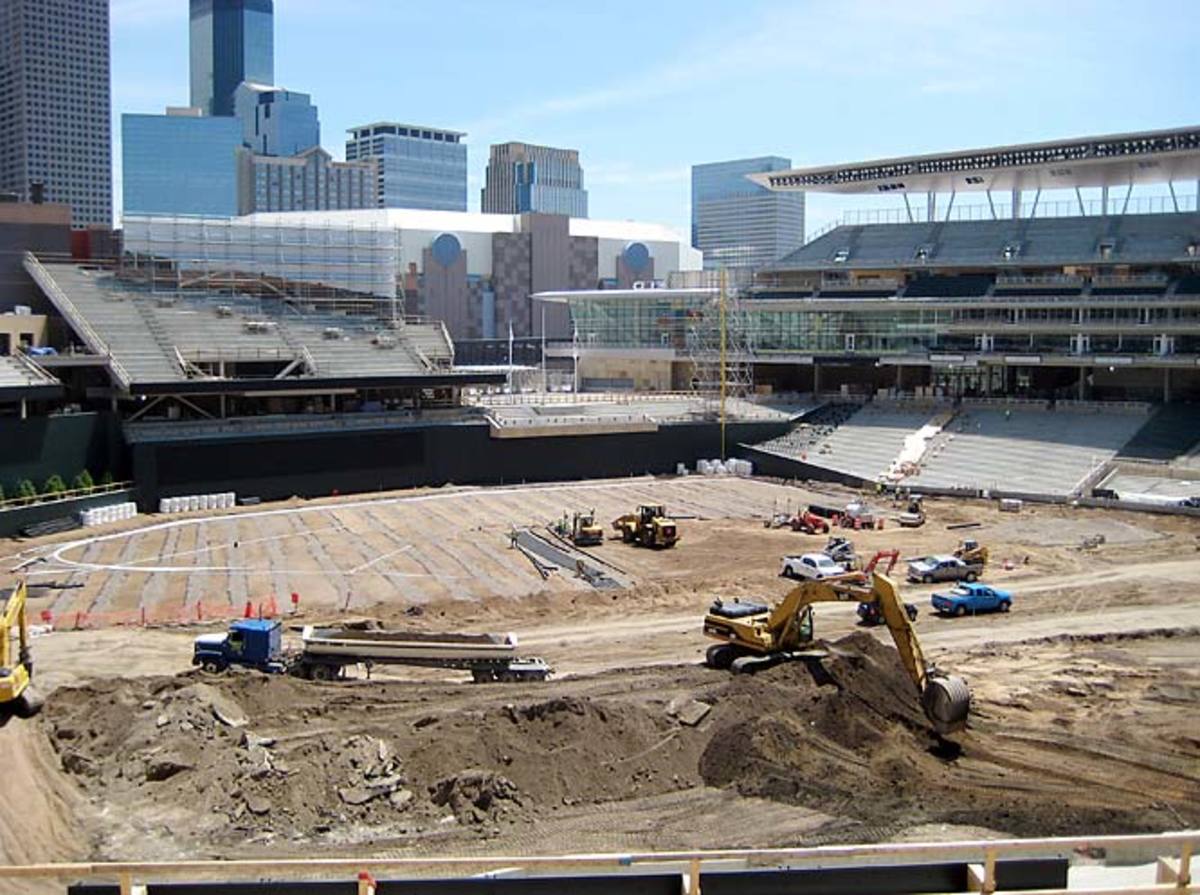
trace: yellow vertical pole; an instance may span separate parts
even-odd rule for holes
[[[727,347],[726,294],[726,271],[723,267],[720,271],[719,302],[720,353],[720,407],[721,461],[727,459],[726,440]]]

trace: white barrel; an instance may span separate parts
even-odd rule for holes
[[[215,508],[213,497],[215,497],[210,494],[201,495],[200,502],[200,508],[203,510],[211,510]]]
[[[163,514],[170,512],[169,505],[169,498],[160,498],[158,513]]]
[[[743,466],[745,473],[745,477],[752,477],[754,474],[754,466],[753,462],[748,460],[743,462]]]
[[[200,504],[199,496],[195,495],[191,495],[187,497],[187,511],[192,512],[199,510]]]
[[[707,464],[707,460],[698,460],[696,464],[696,472],[699,474],[705,474],[705,467]]]
[[[80,512],[79,517],[81,524],[85,527],[90,527],[92,523],[91,521],[92,517],[91,510],[86,509]]]
[[[236,496],[235,492],[226,492],[226,503],[227,507],[231,509],[236,507]]]

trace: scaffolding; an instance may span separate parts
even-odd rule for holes
[[[375,222],[336,221],[308,222],[259,221],[252,217],[223,219],[176,216],[127,216],[124,220],[124,250],[120,274],[125,281],[140,282],[152,292],[179,295],[190,292],[280,301],[303,313],[327,313],[371,316],[396,324],[405,319],[399,290],[401,231]]]
[[[688,319],[685,339],[686,355],[691,367],[690,391],[702,402],[706,417],[720,420],[722,424],[722,459],[726,451],[724,428],[728,400],[751,397],[754,392],[753,355],[747,316],[741,302],[742,281],[726,270],[695,272],[689,278],[695,278],[698,286],[715,290]]]

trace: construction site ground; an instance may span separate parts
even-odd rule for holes
[[[700,619],[714,597],[780,598],[791,585],[778,577],[781,555],[819,549],[826,538],[763,528],[764,517],[805,503],[844,504],[854,492],[757,480],[689,477],[487,489],[455,489],[263,507],[220,520],[140,520],[83,540],[78,532],[37,543],[13,543],[5,567],[34,557],[31,605],[60,623],[35,641],[36,678],[50,696],[38,720],[10,720],[0,731],[9,797],[0,809],[0,852],[6,861],[330,854],[532,853],[789,844],[982,834],[1142,832],[1200,826],[1200,526],[1192,519],[1028,504],[1014,516],[983,502],[928,500],[926,527],[850,533],[862,554],[896,546],[904,557],[949,552],[964,535],[992,548],[987,581],[1015,592],[1011,614],[945,619],[930,614],[928,585],[908,585],[903,595],[922,609],[916,626],[929,657],[969,681],[975,698],[971,725],[952,748],[932,739],[885,631],[859,628],[852,603],[817,607],[817,631],[834,649],[818,668],[796,663],[738,677],[704,668]],[[226,603],[231,610],[273,592],[286,615],[292,590],[302,594],[291,628],[345,617],[373,617],[396,629],[516,632],[523,654],[544,656],[557,672],[545,683],[471,685],[461,672],[392,668],[324,684],[247,672],[209,677],[190,668],[191,638],[215,625],[123,626],[71,631],[72,616],[152,606]],[[683,516],[677,548],[648,551],[610,540],[592,550],[635,583],[627,589],[597,589],[565,570],[543,577],[508,541],[512,525],[543,526],[566,511],[595,508],[602,522],[649,500]]]

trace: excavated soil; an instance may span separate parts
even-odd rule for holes
[[[213,678],[196,674],[94,683],[55,691],[41,723],[64,771],[105,813],[94,821],[99,855],[119,855],[135,847],[140,857],[210,854],[245,855],[271,847],[302,853],[313,842],[355,847],[450,848],[489,839],[498,847],[568,850],[553,834],[586,814],[641,817],[633,841],[645,847],[678,847],[678,831],[646,805],[702,804],[715,789],[728,798],[802,807],[814,818],[811,841],[879,839],[923,823],[968,825],[1021,835],[1155,831],[1200,824],[1200,736],[1196,680],[1150,673],[1088,670],[1095,691],[1045,689],[1036,708],[993,686],[977,699],[971,727],[950,747],[930,734],[895,652],[862,631],[830,643],[831,656],[817,664],[794,663],[740,678],[694,666],[656,667],[529,686],[479,686],[372,681],[320,684],[247,673]],[[756,825],[708,832],[698,814],[691,830],[716,844],[754,846],[774,838]],[[998,660],[991,653],[977,658],[979,673]],[[1047,648],[1071,651],[1088,645],[1058,644]]]

